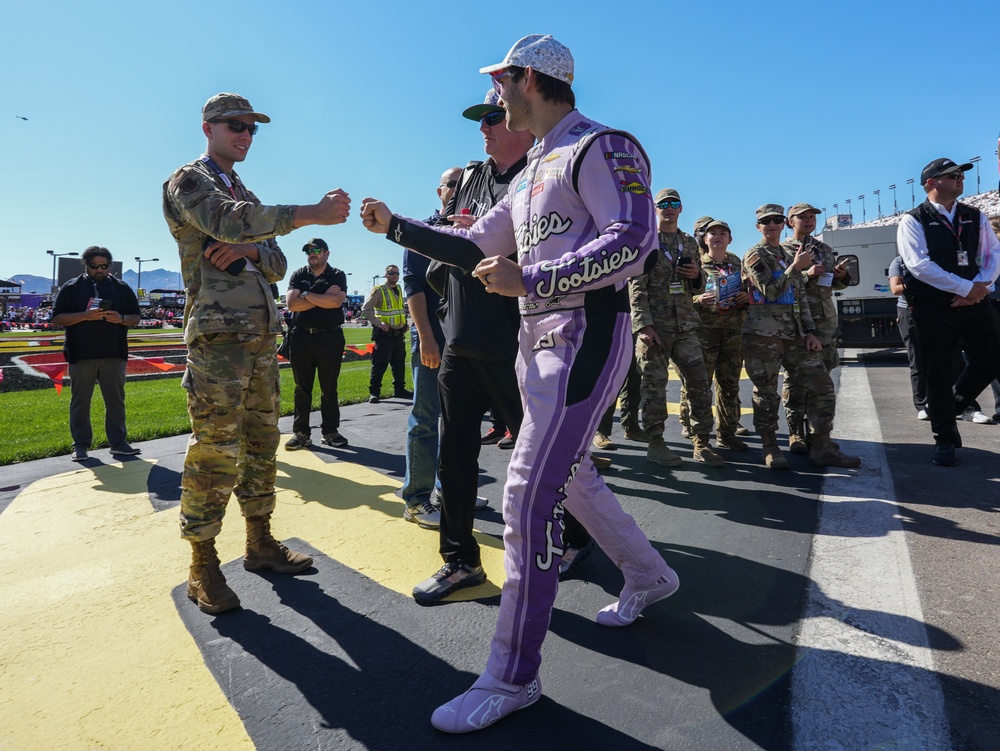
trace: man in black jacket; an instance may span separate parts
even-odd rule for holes
[[[905,266],[904,281],[913,321],[919,333],[916,355],[927,382],[928,411],[935,440],[932,462],[946,467],[956,464],[955,449],[962,446],[955,419],[1000,372],[1000,317],[986,296],[1000,269],[1000,241],[992,230],[987,217],[977,209],[957,201],[964,189],[964,172],[972,169],[972,164],[958,164],[942,157],[927,164],[920,177],[928,200],[902,217],[897,233],[897,249]],[[950,354],[959,340],[969,362],[957,382],[953,382]]]
[[[91,401],[95,384],[99,384],[105,403],[105,429],[113,456],[139,455],[140,451],[128,445],[124,396],[128,348],[127,327],[138,325],[140,318],[138,300],[132,289],[111,274],[112,255],[108,249],[92,245],[83,252],[84,274],[66,283],[59,291],[53,309],[52,325],[66,328],[64,349],[71,383],[70,430],[74,446],[72,461],[85,461],[93,438],[90,414]]]

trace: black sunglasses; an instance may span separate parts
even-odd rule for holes
[[[443,183],[442,183],[440,187],[452,188],[456,187],[458,183],[458,179],[450,179]]]
[[[763,218],[757,221],[761,225],[778,224],[782,224],[786,221],[784,216],[775,216],[771,215]]]
[[[96,264],[88,262],[88,268],[96,270],[106,270],[110,268],[110,264],[107,263],[103,264]]]
[[[208,121],[211,123],[225,123],[228,127],[230,131],[237,134],[249,130],[251,136],[255,136],[258,131],[259,127],[257,123],[248,124],[238,120],[223,118],[218,118]]]
[[[483,116],[480,121],[484,123],[489,127],[497,126],[501,122],[505,120],[505,112],[492,112]]]

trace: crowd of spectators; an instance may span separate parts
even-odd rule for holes
[[[994,190],[975,195],[961,197],[962,203],[977,209],[984,213],[988,217],[1000,216],[1000,192]],[[892,215],[888,215],[872,220],[851,225],[850,228],[865,228],[897,225],[905,214],[905,210]]]

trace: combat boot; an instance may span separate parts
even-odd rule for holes
[[[244,560],[244,568],[249,571],[258,571],[264,569],[270,569],[277,573],[295,574],[308,569],[314,561],[310,556],[291,551],[272,537],[270,529],[270,514],[265,516],[253,517],[246,517],[247,534],[246,553]]]
[[[802,417],[789,419],[789,431],[788,448],[791,453],[801,454],[805,454],[809,453],[809,446],[805,438],[804,423]]]
[[[671,452],[664,442],[662,435],[658,436],[650,436],[649,443],[647,450],[647,460],[665,467],[680,467],[683,463],[682,458]]]
[[[722,448],[737,451],[747,451],[749,447],[746,443],[734,435],[728,435],[718,434],[716,440],[716,448]]]
[[[812,445],[809,456],[810,463],[815,466],[824,467],[855,468],[861,466],[861,458],[857,456],[846,455],[840,452],[838,447],[829,438],[829,434],[817,434],[812,435]]]
[[[710,467],[723,467],[726,463],[725,459],[714,451],[710,447],[707,435],[696,435],[692,435],[693,451],[693,460],[697,462],[703,463]]]
[[[790,465],[788,461],[781,452],[774,433],[768,434],[761,434],[762,444],[762,454],[765,465],[770,469],[788,469]]]
[[[220,567],[220,562],[215,547],[214,538],[202,541],[192,541],[192,560],[187,588],[187,595],[204,612],[212,614],[219,613],[240,607],[240,599],[228,585]]]

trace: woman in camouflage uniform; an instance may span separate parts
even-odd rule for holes
[[[830,246],[812,237],[820,210],[807,203],[797,203],[788,210],[787,224],[794,234],[781,245],[793,256],[804,246],[813,253],[813,265],[802,272],[806,296],[816,329],[816,336],[824,347],[819,354],[829,373],[839,365],[838,349],[840,334],[837,308],[832,292],[847,288],[847,270],[837,263],[836,253]],[[794,453],[809,453],[805,439],[804,422],[806,408],[805,389],[786,373],[782,394],[789,428],[789,450]]]
[[[800,248],[793,258],[779,243],[785,221],[783,206],[766,204],[756,209],[757,226],[762,235],[762,241],[748,250],[743,259],[743,274],[750,292],[750,304],[743,331],[743,350],[746,370],[753,384],[754,426],[762,440],[763,458],[767,468],[788,469],[789,463],[779,449],[776,436],[780,401],[777,388],[778,373],[782,367],[805,387],[812,439],[810,462],[817,466],[857,467],[861,459],[843,455],[830,441],[835,405],[834,387],[820,355],[822,348],[808,305],[801,304],[804,294],[801,272],[813,265],[813,253],[807,248]]]

